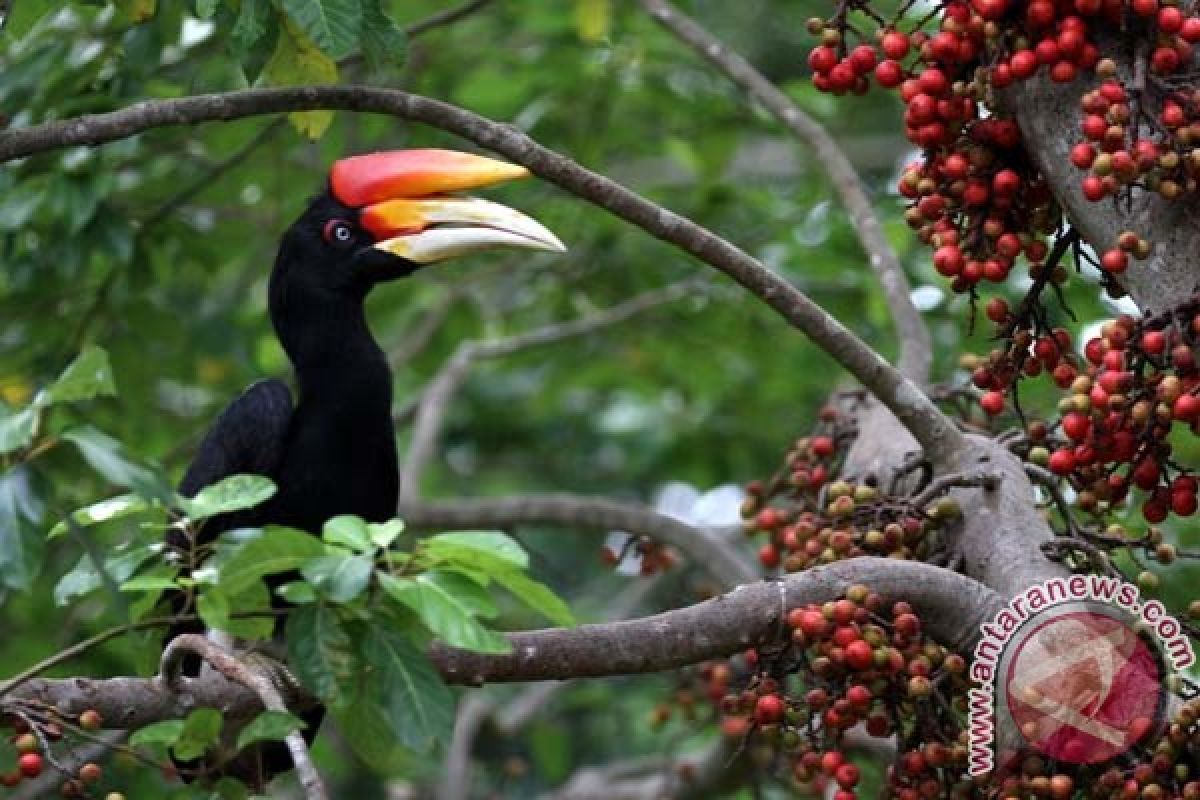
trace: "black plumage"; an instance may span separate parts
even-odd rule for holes
[[[168,533],[168,543],[187,566],[195,566],[197,548],[230,529],[271,524],[287,525],[315,533],[333,516],[350,513],[376,523],[393,517],[398,490],[398,466],[392,418],[392,375],[386,359],[367,326],[363,300],[376,283],[412,273],[416,265],[372,247],[374,239],[355,224],[357,212],[324,194],[316,199],[284,236],[270,279],[268,308],[273,327],[295,370],[299,398],[294,407],[290,388],[279,379],[256,382],[224,410],[203,440],[180,485],[180,493],[187,497],[228,476],[249,473],[267,476],[277,484],[277,494],[259,507],[206,520],[193,540],[177,528]],[[274,773],[289,768],[291,759],[282,745],[269,745],[220,768],[259,786]],[[166,637],[205,630],[200,622],[190,622],[172,628]],[[175,613],[191,612],[189,597],[179,594],[170,599]],[[304,716],[313,735],[323,714],[318,710]]]
[[[501,246],[561,252],[564,245],[538,222],[497,203],[450,193],[525,177],[525,169],[471,154],[437,150],[406,150],[356,156],[334,163],[328,189],[312,201],[283,237],[270,279],[268,306],[273,327],[295,371],[296,401],[285,383],[274,379],[254,384],[221,414],[200,446],[179,488],[186,497],[230,475],[250,473],[271,477],[278,490],[268,501],[253,509],[207,519],[198,530],[171,529],[166,540],[186,568],[195,568],[215,537],[234,528],[285,525],[318,534],[329,518],[350,513],[376,523],[392,518],[398,494],[399,474],[392,417],[392,377],[388,362],[368,328],[363,301],[375,285],[409,275],[423,265]],[[292,763],[284,746],[272,743],[240,753],[210,753],[207,763],[184,765],[207,775],[232,774],[258,787]],[[181,591],[169,599],[176,614],[191,614],[193,597]],[[323,712],[319,708],[304,715],[308,737],[314,736]],[[205,630],[197,621],[170,630],[168,639],[182,632]],[[270,585],[276,585],[290,576],[273,576]],[[184,663],[194,674],[200,665]]]

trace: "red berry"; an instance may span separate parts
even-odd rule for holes
[[[24,753],[18,758],[17,765],[19,772],[24,776],[28,778],[34,778],[41,774],[43,767],[43,757],[38,753]]]
[[[896,60],[902,59],[909,52],[909,37],[906,35],[897,31],[890,31],[882,37],[881,46],[884,53],[888,58]]]
[[[769,725],[777,723],[783,719],[786,708],[784,701],[776,694],[768,694],[758,698],[755,707],[755,721],[761,725]]]
[[[1070,156],[1072,163],[1077,167],[1081,169],[1087,169],[1091,167],[1094,162],[1096,155],[1095,147],[1085,142],[1077,143],[1072,149]]]
[[[1110,273],[1118,274],[1124,272],[1128,265],[1128,255],[1119,249],[1114,248],[1107,251],[1101,256],[1101,265],[1104,270]]]
[[[1000,414],[1003,410],[1004,406],[1004,394],[999,391],[993,390],[984,393],[980,400],[980,404],[983,409],[988,415],[993,416]]]
[[[1074,471],[1075,467],[1075,458],[1071,451],[1067,449],[1060,449],[1051,454],[1048,463],[1049,469],[1054,473],[1058,475],[1067,475]]]
[[[1063,431],[1069,438],[1075,441],[1083,441],[1087,436],[1091,427],[1091,419],[1086,415],[1079,412],[1070,412],[1063,417],[1062,423]]]
[[[860,776],[860,772],[858,767],[851,763],[846,763],[837,768],[835,775],[835,781],[844,789],[851,789],[859,782]]]
[[[852,669],[862,671],[870,668],[874,663],[874,652],[870,644],[864,640],[858,639],[848,645],[844,651],[845,662]]]

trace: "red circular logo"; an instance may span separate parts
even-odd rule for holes
[[[1125,622],[1101,610],[1076,610],[1055,615],[1013,638],[1004,678],[1007,709],[1022,738],[1030,745],[1053,759],[1079,764],[1106,762],[1131,748],[1156,726],[1161,710],[1163,671],[1153,649]]]

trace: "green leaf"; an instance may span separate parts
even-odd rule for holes
[[[275,50],[263,70],[262,78],[267,84],[279,86],[330,84],[337,82],[338,72],[336,63],[324,53],[300,30],[289,23],[284,25],[279,34]],[[288,116],[292,124],[301,134],[316,140],[322,135],[332,120],[332,111],[310,111],[306,112],[294,112]]]
[[[366,522],[357,516],[349,515],[341,515],[328,520],[322,528],[322,538],[326,543],[343,545],[361,554],[374,550],[374,544]]]
[[[379,0],[362,0],[362,21],[361,40],[363,52],[369,67],[375,71],[387,65],[401,66],[407,57],[407,35],[403,29],[383,11]]]
[[[215,554],[205,566],[194,573],[196,579],[220,585],[222,589],[231,595],[242,591],[266,575],[300,569],[307,561],[325,554],[325,545],[317,538],[305,532],[286,527],[270,526],[262,530],[245,531],[236,537],[224,533],[218,542]]]
[[[260,475],[248,474],[240,474],[227,477],[214,484],[201,489],[193,498],[181,498],[181,503],[188,516],[194,520],[204,519],[219,514],[242,510],[259,505],[275,494],[276,486],[270,479]]]
[[[270,638],[274,634],[275,620],[269,617],[239,617],[235,615],[268,610],[270,606],[270,596],[265,584],[257,581],[232,597],[220,586],[206,588],[200,594],[197,601],[197,611],[208,627],[225,632],[242,639],[261,640]]]
[[[117,393],[107,352],[101,348],[89,345],[84,348],[77,357],[61,374],[56,381],[39,394],[35,402],[39,406],[44,406],[88,400],[100,395],[112,396]]]
[[[86,506],[71,513],[70,517],[79,527],[86,527],[142,513],[155,508],[154,504],[135,494],[122,494]],[[56,524],[48,534],[48,538],[55,538],[69,531],[69,524],[64,520]]]
[[[60,3],[53,0],[16,0],[8,4],[9,10],[3,21],[3,30],[5,34],[17,40],[21,39],[30,32],[37,23],[52,10],[60,7]]]
[[[254,743],[265,741],[282,741],[291,732],[305,729],[307,726],[304,721],[289,713],[281,711],[264,711],[239,732],[236,743],[236,749],[240,750]]]
[[[574,617],[568,605],[548,587],[520,572],[514,571],[499,571],[492,573],[492,577],[526,605],[544,616],[557,625],[568,627],[576,624]]]
[[[459,532],[439,534],[422,541],[421,545],[424,554],[428,559],[450,561],[467,566],[484,566],[498,560],[506,562],[520,569],[526,569],[528,565],[528,556],[519,543],[507,534],[491,531]]]
[[[19,466],[0,475],[0,589],[7,588],[17,591],[28,591],[41,567],[44,544],[43,537],[38,533],[44,512],[43,503],[34,490],[30,473],[26,467]]]
[[[303,581],[292,581],[280,586],[275,589],[275,594],[291,604],[298,605],[312,603],[318,599],[316,593],[311,585]]]
[[[119,585],[120,590],[124,592],[138,592],[171,590],[181,588],[176,578],[179,568],[174,565],[163,564],[151,568],[148,572],[129,579]]]
[[[111,483],[131,489],[139,495],[169,503],[174,494],[162,479],[149,469],[134,463],[125,457],[121,443],[91,426],[82,426],[64,431],[60,437],[75,444],[89,466]]]
[[[393,737],[410,749],[426,751],[434,741],[447,741],[453,722],[454,697],[449,688],[445,685],[425,654],[403,635],[378,626],[369,626],[361,641],[361,651],[365,665],[365,693],[376,700]]]
[[[271,11],[270,0],[241,0],[241,4],[237,18],[230,32],[230,40],[238,53],[243,53],[251,49],[266,33]]]
[[[339,731],[357,756],[374,772],[382,776],[396,775],[410,777],[418,772],[422,765],[417,762],[413,754],[398,742],[380,706],[372,699],[357,695],[354,700],[343,708],[331,710]]]
[[[347,698],[346,692],[352,681],[358,668],[350,637],[333,608],[323,604],[300,606],[290,613],[286,628],[288,651],[288,664],[302,683],[328,705],[335,708],[345,705]]]
[[[191,712],[185,719],[177,740],[173,747],[173,752],[178,759],[186,761],[197,758],[203,754],[218,741],[223,723],[223,715],[219,710],[208,708],[202,708]]]
[[[360,0],[281,0],[281,6],[293,22],[326,54],[333,59],[341,59],[353,52],[357,44],[363,18]]]
[[[482,652],[502,653],[511,651],[511,645],[503,636],[486,628],[474,618],[479,617],[489,618],[496,615],[497,610],[485,589],[462,575],[448,572],[433,571],[411,578],[396,578],[384,573],[378,573],[381,585],[389,596],[414,611],[431,632],[451,646]]]
[[[146,726],[133,733],[130,739],[130,745],[134,747],[153,745],[170,746],[179,740],[185,725],[185,720],[165,720]]]
[[[76,597],[84,595],[103,587],[103,579],[97,570],[91,557],[85,553],[76,565],[59,580],[54,590],[54,598],[57,606],[63,606]],[[164,545],[159,542],[130,548],[120,548],[113,554],[103,560],[104,571],[119,585],[127,580],[144,564],[162,553]]]
[[[332,554],[313,559],[302,567],[302,573],[306,580],[335,603],[345,604],[356,598],[366,589],[374,567],[374,558],[370,555],[358,555]]]
[[[393,519],[383,523],[371,523],[367,526],[370,540],[379,548],[387,548],[405,531],[405,523],[398,519]]]
[[[196,0],[195,5],[195,13],[198,18],[204,20],[211,19],[215,14],[218,4],[218,0]]]
[[[28,446],[32,441],[39,411],[33,407],[29,407],[20,411],[0,417],[0,454],[12,452]]]

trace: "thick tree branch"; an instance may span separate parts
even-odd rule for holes
[[[427,124],[448,131],[507,157],[566,190],[605,209],[727,274],[805,334],[886,404],[935,460],[963,447],[964,439],[956,427],[912,381],[906,378],[850,330],[780,276],[737,247],[695,223],[653,203],[622,186],[541,145],[523,133],[452,105],[402,91],[351,86],[310,87],[248,90],[142,102],[118,111],[47,123],[0,133],[0,162],[68,146],[101,144],[158,128],[284,112],[321,109],[379,113]]]
[[[509,654],[493,655],[457,650],[435,642],[429,653],[445,681],[465,685],[637,674],[671,669],[729,655],[786,635],[785,612],[799,605],[824,602],[840,597],[851,584],[864,583],[888,598],[910,601],[931,637],[960,653],[970,653],[980,633],[980,625],[998,611],[1003,603],[996,593],[965,576],[921,562],[866,557],[853,559],[795,574],[780,580],[743,585],[733,591],[698,604],[633,620],[506,634],[514,649]],[[111,728],[135,728],[165,719],[181,718],[196,707],[214,707],[232,718],[249,718],[264,707],[257,693],[210,671],[197,678],[181,680],[179,691],[172,691],[163,680],[135,678],[32,680],[16,690],[8,700],[43,703],[73,717],[89,707],[98,711]]]
[[[650,538],[677,548],[724,585],[730,587],[755,581],[759,576],[728,540],[637,504],[565,494],[520,496],[496,499],[461,499],[399,504],[398,515],[411,526],[428,529],[451,529],[510,528],[517,525],[548,524],[585,527],[603,530],[620,530]]]
[[[899,336],[898,368],[911,380],[923,384],[928,380],[932,363],[932,348],[929,330],[911,298],[911,290],[896,253],[888,241],[865,188],[855,168],[830,134],[751,64],[695,21],[664,0],[640,0],[642,7],[665,28],[724,73],[802,141],[812,149],[821,167],[828,173],[881,285]]]
[[[445,419],[454,399],[464,384],[474,363],[479,360],[509,356],[524,350],[582,336],[625,321],[659,306],[689,296],[704,284],[698,280],[687,280],[639,295],[613,307],[588,314],[578,319],[555,324],[494,341],[465,342],[460,345],[423,392],[416,405],[412,439],[401,468],[399,500],[401,504],[415,502],[420,496],[420,479],[435,454]]]
[[[430,653],[447,682],[474,685],[486,683],[635,674],[667,670],[726,655],[778,638],[786,629],[784,614],[797,605],[836,599],[853,583],[865,583],[887,597],[904,598],[918,610],[929,634],[955,651],[968,652],[979,635],[979,626],[999,609],[1001,600],[994,592],[964,576],[923,563],[879,558],[857,558],[789,576],[781,580],[743,585],[729,593],[698,604],[635,620],[510,634],[513,652],[499,656],[456,650],[435,642]]]

